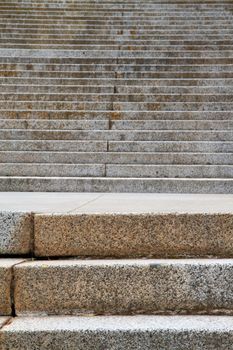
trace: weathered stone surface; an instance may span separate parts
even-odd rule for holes
[[[0,282],[1,280],[0,289],[0,316],[11,315],[12,311],[12,294],[11,296],[12,291],[13,271],[13,266],[23,261],[22,259],[0,259]]]
[[[114,316],[102,317],[32,317],[16,318],[6,325],[0,331],[0,340],[4,350],[37,350],[38,348],[42,350],[55,350],[59,349],[80,350],[99,350],[103,349],[122,350],[139,350],[143,349],[152,350],[186,350],[189,348],[193,349],[214,350],[227,350],[231,349],[233,340],[233,322],[232,317],[200,316],[126,316],[118,317]]]
[[[233,215],[229,214],[134,214],[124,214],[114,213],[112,214],[83,214],[61,215],[35,215],[35,254],[38,256],[77,256],[120,257],[173,257],[208,256],[233,257]]]
[[[33,215],[28,213],[12,212],[0,212],[0,255],[21,254],[27,254],[32,251],[33,239]]]
[[[54,164],[52,167],[51,164],[43,163],[25,163],[23,167],[21,163],[4,163],[0,169],[0,176],[27,176],[42,177],[44,176],[53,177],[99,177],[104,176],[105,172],[105,166],[102,164],[65,164],[67,165],[61,164]]]
[[[148,192],[155,193],[190,193],[229,194],[233,193],[233,179],[185,179],[171,178],[163,179],[159,178],[155,179],[151,178],[110,178],[102,177],[98,178],[82,177],[38,177],[26,176],[22,177],[18,176],[0,176],[0,191],[22,191],[26,192],[30,191],[37,192],[90,192],[129,192],[144,193]]]
[[[15,306],[17,315],[66,314],[115,314],[188,313],[204,313],[208,314],[217,313],[233,314],[233,265],[232,260],[205,259],[201,260],[149,260],[64,260],[27,262],[14,267],[15,285]]]

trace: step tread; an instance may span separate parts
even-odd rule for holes
[[[92,317],[49,316],[45,317],[34,317],[12,318],[7,323],[5,318],[1,320],[5,325],[0,332],[0,340],[2,337],[3,345],[7,348],[12,348],[17,345],[19,348],[27,350],[36,350],[37,344],[42,344],[41,349],[46,350],[50,349],[51,345],[58,348],[69,345],[70,349],[76,349],[83,350],[87,349],[87,343],[89,348],[97,349],[110,347],[114,350],[128,349],[129,350],[139,350],[143,348],[158,350],[184,350],[191,347],[196,348],[200,347],[207,349],[218,350],[220,345],[222,349],[227,349],[231,347],[232,343],[233,318],[224,316],[100,316]]]

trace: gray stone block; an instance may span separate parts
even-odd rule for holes
[[[12,212],[0,212],[0,255],[11,255],[28,254],[32,251],[33,241],[33,215],[28,213]]]
[[[166,152],[157,152],[153,153],[149,152],[106,152],[63,152],[33,151],[0,151],[0,163],[20,163],[65,164],[80,164],[84,163],[89,164],[123,164],[130,165],[128,164],[153,165],[165,165],[169,164],[176,165],[199,165],[206,166],[210,164],[227,165],[233,165],[233,153],[220,153],[215,154],[211,153],[202,154],[198,153]]]
[[[232,260],[205,259],[201,260],[150,260],[63,260],[27,262],[14,267],[15,295],[15,307],[17,315],[42,314],[56,314],[60,315],[71,314],[131,314],[178,313],[233,314],[233,267]]]
[[[9,151],[11,152],[16,151],[26,151],[30,152],[35,151],[48,151],[52,152],[56,151],[59,152],[63,151],[72,152],[102,152],[107,151],[107,141],[78,141],[72,140],[74,141],[44,140],[0,140],[0,146],[1,150],[6,152]]]
[[[25,120],[0,119],[0,129],[37,129],[54,130],[58,129],[63,130],[92,130],[96,129],[103,130],[108,129],[108,120],[42,120],[38,119],[30,120],[25,119]]]
[[[24,163],[23,168],[21,163],[5,163],[1,166],[0,173],[1,176],[34,176],[41,177],[45,176],[58,177],[82,177],[89,176],[99,177],[104,176],[105,172],[105,166],[100,164],[68,164],[65,166],[62,164],[55,164],[51,167],[52,166],[48,164],[38,163]]]
[[[216,193],[229,194],[233,193],[233,179],[196,179],[174,179],[169,178],[165,179],[157,178],[116,178],[96,177],[92,178],[88,177],[40,177],[0,176],[0,191],[7,191],[54,192],[124,192],[175,193]]]
[[[109,177],[132,178],[196,178],[232,178],[233,172],[233,166],[229,165],[225,166],[226,165],[217,166],[219,165],[176,165],[172,164],[168,165],[129,165],[116,165],[106,164],[106,176]]]
[[[137,152],[172,152],[187,152],[188,155],[191,152],[196,152],[204,154],[211,153],[230,153],[231,155],[233,145],[231,141],[227,142],[201,141],[109,141],[109,152],[135,152],[137,156]]]
[[[13,272],[13,266],[23,261],[22,259],[0,259],[0,279],[1,283],[0,288],[0,316],[11,315],[12,313],[12,294]]]
[[[38,256],[68,256],[103,257],[162,257],[180,257],[203,256],[233,257],[233,215],[224,214],[120,214],[96,214],[48,215],[45,214],[35,215],[34,227],[35,237],[35,254]]]

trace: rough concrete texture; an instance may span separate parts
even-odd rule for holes
[[[35,254],[38,256],[72,256],[119,257],[173,257],[208,256],[233,257],[233,214],[227,214],[136,214],[77,214],[70,215],[35,215]]]
[[[48,314],[126,314],[143,313],[147,314],[156,313],[220,313],[233,314],[233,267],[232,260],[205,259],[201,260],[154,260],[65,260],[24,262],[14,268],[15,282],[15,306],[17,315]]]
[[[32,251],[33,229],[33,215],[28,213],[14,212],[0,212],[0,254],[3,255],[27,254]]]
[[[233,338],[233,321],[232,317],[200,316],[152,316],[92,317],[66,317],[39,317],[17,318],[3,328],[0,332],[0,341],[4,350],[55,350],[59,349],[63,350],[67,349],[72,350],[100,350],[104,349],[119,350],[183,350],[189,349],[216,350],[228,350],[232,348]]]
[[[1,280],[0,289],[0,316],[11,315],[12,311],[12,298],[11,294],[12,292],[13,270],[13,266],[23,261],[22,259],[0,259],[0,282]]]

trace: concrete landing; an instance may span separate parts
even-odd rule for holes
[[[51,193],[11,192],[0,192],[0,211],[21,212],[50,213],[99,213],[97,214],[107,213],[163,213],[233,213],[233,194],[226,195],[224,194],[170,194],[138,193]]]

